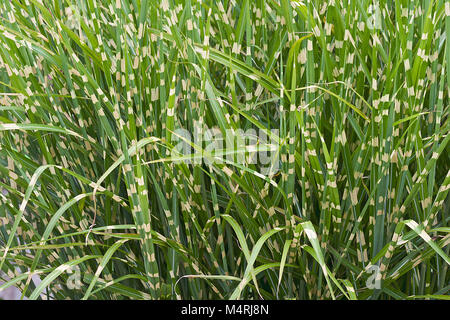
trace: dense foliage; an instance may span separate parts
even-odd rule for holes
[[[450,2],[446,0],[339,0],[326,1],[254,0],[160,0],[5,0],[0,5],[0,268],[4,276],[0,290],[15,285],[26,298],[82,299],[389,299],[445,298],[449,290],[449,201],[450,177],[449,66]],[[254,155],[264,151],[274,154],[269,162],[251,161]],[[212,143],[213,130],[227,142],[222,149]],[[38,284],[30,280],[33,274],[43,280]]]

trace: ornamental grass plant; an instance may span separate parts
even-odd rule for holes
[[[14,285],[29,299],[449,299],[449,254],[450,124],[449,120],[450,4],[449,0],[345,0],[339,1],[237,0],[6,0],[0,1],[0,252],[1,290]]]

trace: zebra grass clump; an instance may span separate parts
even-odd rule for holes
[[[0,3],[0,269],[6,276],[0,290],[15,286],[26,299],[438,299],[447,297],[449,254],[450,125],[449,121],[450,1],[352,1],[252,1],[142,0],[138,1],[17,0]],[[32,275],[43,281],[34,283]]]

